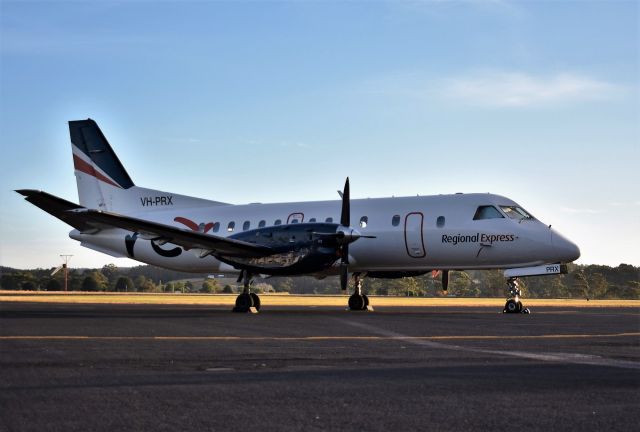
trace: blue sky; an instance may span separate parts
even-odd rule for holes
[[[579,244],[583,263],[640,265],[640,10],[638,1],[443,2],[18,2],[0,1],[0,265],[23,268],[57,266],[60,253],[74,253],[73,266],[134,265],[82,248],[67,236],[69,227],[22,200],[12,189],[38,188],[74,201],[77,197],[66,121],[90,117],[97,120],[137,185],[235,203],[333,199],[349,174],[354,198],[461,192],[492,192],[508,196]]]

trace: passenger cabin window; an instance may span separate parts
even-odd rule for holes
[[[281,223],[282,223],[280,219],[276,219],[278,220],[275,220],[274,225],[281,225]]]
[[[392,226],[398,226],[400,222],[400,215],[394,215],[392,218]]]
[[[366,227],[368,223],[368,217],[366,216],[362,216],[360,219],[360,223],[359,223],[361,228],[366,228]]]
[[[309,219],[310,224],[311,223],[315,223],[316,222],[316,218],[313,218]]]
[[[445,226],[445,217],[443,216],[439,216],[437,219],[436,223],[437,227],[441,228]]]
[[[215,222],[212,228],[212,232],[218,232],[220,228],[220,224],[219,222]]]
[[[493,206],[479,206],[472,220],[494,219],[501,218],[505,217]]]
[[[522,208],[515,206],[500,206],[504,212],[509,218],[521,221],[522,220],[529,220],[534,218],[532,216]]]
[[[331,217],[329,217],[325,219],[326,224],[327,223],[331,223],[333,222],[333,218]]]
[[[266,221],[264,220],[260,220],[262,221],[259,221],[258,227],[261,228],[265,227],[266,225]]]
[[[249,229],[250,225],[250,221],[245,221],[243,224],[243,231],[245,231]]]
[[[235,222],[232,221],[231,223],[230,221],[227,227],[227,231],[229,232],[233,232],[235,227]]]

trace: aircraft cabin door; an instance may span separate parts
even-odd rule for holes
[[[413,212],[406,215],[405,220],[405,244],[408,255],[414,258],[422,258],[426,256],[426,254],[423,237],[423,223],[424,217],[421,212]]]

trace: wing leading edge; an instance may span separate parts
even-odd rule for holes
[[[28,201],[66,223],[83,232],[88,232],[111,228],[118,228],[139,233],[148,239],[175,244],[189,250],[200,250],[199,255],[203,257],[210,254],[228,257],[243,257],[248,258],[269,256],[274,252],[271,248],[239,240],[226,238],[184,229],[156,222],[108,212],[88,209],[45,192],[34,190],[16,190]]]

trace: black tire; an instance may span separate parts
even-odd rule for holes
[[[253,307],[254,307],[259,311],[261,306],[261,302],[259,296],[255,293],[250,293],[253,303]]]
[[[363,294],[362,296],[364,300],[364,308],[362,309],[366,309],[369,306],[370,302],[369,304],[369,299],[367,295]]]
[[[251,295],[243,293],[237,296],[235,304],[234,312],[248,312],[253,305],[253,299]]]
[[[513,299],[509,299],[506,303],[504,309],[506,313],[517,313],[521,310],[522,306],[522,304]]]
[[[349,298],[348,304],[351,311],[360,311],[365,309],[366,308],[365,303],[365,301],[362,295],[352,294]]]
[[[518,301],[517,304],[518,305],[517,309],[517,313],[522,313],[523,307],[523,306],[522,302]]]

